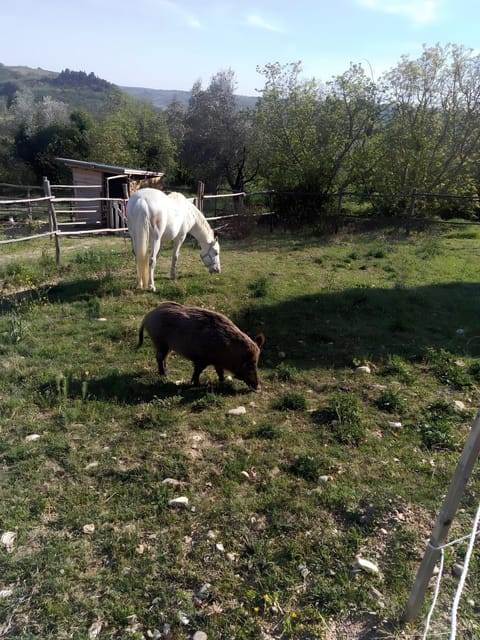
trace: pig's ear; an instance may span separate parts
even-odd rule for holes
[[[254,342],[259,346],[257,347],[262,348],[265,341],[265,336],[263,333],[259,333],[254,339]]]

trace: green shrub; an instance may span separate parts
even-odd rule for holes
[[[269,283],[267,277],[261,277],[249,284],[248,287],[251,293],[251,297],[256,298],[262,298],[268,296],[269,287]]]
[[[394,376],[397,380],[406,384],[411,383],[416,379],[407,363],[398,355],[394,354],[388,356],[387,360],[381,369],[381,375]]]
[[[298,378],[299,374],[297,369],[291,365],[282,362],[276,367],[272,375],[272,379],[285,382],[289,381],[293,381]]]
[[[346,444],[358,444],[365,436],[366,431],[362,419],[360,401],[352,394],[348,393],[346,394],[338,394],[333,397],[331,404],[331,412],[336,418],[333,425],[333,429],[337,440],[341,443]]]
[[[292,392],[285,394],[274,403],[273,407],[274,409],[287,411],[289,410],[294,411],[298,411],[307,409],[307,403],[305,397],[302,393],[298,392]]]
[[[317,482],[320,476],[325,473],[324,466],[324,461],[317,457],[306,455],[301,455],[296,457],[289,467],[289,472],[308,481]]]
[[[405,399],[402,395],[398,389],[388,389],[383,391],[379,397],[376,402],[377,407],[382,410],[391,413],[401,413],[406,407],[406,403]]]
[[[446,384],[457,389],[461,389],[472,385],[472,380],[469,374],[468,368],[459,364],[456,357],[445,349],[441,349],[437,350],[430,347],[425,350],[424,356],[424,360],[430,367],[437,380],[443,384]]]
[[[460,413],[450,404],[441,399],[429,405],[420,427],[420,433],[423,444],[430,449],[453,449],[455,444],[453,427],[457,424],[462,421],[464,416]]]

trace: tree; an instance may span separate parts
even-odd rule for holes
[[[356,183],[368,170],[370,160],[367,151],[367,141],[373,133],[379,108],[375,85],[372,80],[368,79],[360,65],[352,65],[348,71],[334,79],[324,87],[320,86],[313,80],[300,79],[301,66],[299,62],[281,66],[279,63],[267,65],[261,71],[267,80],[257,107],[255,125],[256,139],[261,159],[261,170],[267,181],[269,187],[279,191],[293,191],[297,194],[292,198],[286,196],[276,204],[292,218],[310,218],[318,212],[334,193]]]
[[[67,181],[69,174],[68,170],[55,161],[55,157],[73,157],[79,159],[88,159],[90,151],[91,139],[91,133],[93,129],[93,121],[88,114],[76,111],[71,113],[67,124],[53,123],[35,129],[33,134],[27,124],[20,127],[15,136],[15,147],[17,157],[24,161],[32,170],[39,183],[44,175],[56,182]]]
[[[251,120],[247,111],[237,111],[234,92],[235,86],[234,72],[229,69],[213,76],[207,89],[203,91],[200,80],[193,85],[185,122],[185,131],[181,159],[193,181],[203,180],[207,191],[215,192],[225,183],[235,192],[243,191],[246,184],[255,178],[259,165],[252,156],[250,139],[251,135]]]
[[[371,179],[377,189],[387,193],[403,193],[407,195],[414,189],[426,192],[446,192],[461,195],[477,195],[477,184],[478,148],[480,137],[480,57],[464,47],[451,45],[445,47],[437,46],[430,48],[425,47],[422,54],[416,61],[403,56],[400,63],[382,79],[386,105],[381,143],[382,160]]]
[[[146,170],[161,171],[172,177],[175,173],[175,149],[169,134],[166,120],[162,112],[146,102],[134,101],[127,98],[120,102],[115,111],[96,125],[95,142],[92,148],[92,156],[98,162],[141,168]]]

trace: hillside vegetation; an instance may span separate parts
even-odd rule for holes
[[[169,259],[163,250],[157,264],[157,293],[135,290],[135,265],[128,241],[122,238],[62,239],[62,266],[55,268],[53,244],[43,241],[7,247],[0,255],[1,304],[0,457],[2,545],[0,549],[0,636],[4,638],[190,638],[200,629],[211,639],[365,640],[375,638],[415,639],[423,628],[423,617],[405,628],[399,622],[420,560],[480,401],[479,278],[479,232],[477,226],[444,227],[407,235],[389,227],[366,233],[347,229],[327,239],[307,233],[260,233],[242,241],[222,241],[222,274],[209,277],[191,243],[181,248],[178,282],[167,280]],[[138,327],[144,314],[165,299],[223,311],[251,336],[262,329],[268,338],[260,359],[261,393],[252,393],[236,379],[219,384],[213,369],[205,370],[200,388],[189,385],[192,363],[172,354],[167,381],[159,379],[150,340],[136,351]],[[464,560],[466,542],[446,550],[446,574],[431,629],[438,637],[448,632],[448,613],[456,581],[451,568]],[[458,637],[480,637],[477,595],[480,564],[473,558],[460,608]],[[478,502],[480,483],[474,475],[451,529],[452,538],[467,534]],[[358,555],[376,565],[378,573],[359,570],[354,561]]]
[[[106,115],[112,108],[112,100],[117,92],[125,93],[133,98],[145,101],[163,110],[173,101],[177,101],[187,107],[191,95],[190,91],[158,89],[138,87],[118,86],[96,77],[93,73],[63,71],[59,73],[37,68],[35,69],[23,66],[8,66],[0,63],[0,103],[15,90],[31,89],[37,98],[48,96],[66,103],[73,109],[83,109],[95,116]],[[257,97],[245,96],[236,96],[238,108],[254,107]],[[71,82],[67,83],[64,78],[70,74]]]
[[[56,73],[38,68],[16,67],[0,64],[0,100],[5,104],[8,99],[13,97],[15,91],[31,90],[37,100],[46,96],[67,104],[71,110],[81,109],[97,117],[105,115],[112,110],[112,102],[120,91],[118,87],[104,80],[99,79],[93,74],[87,74],[83,72],[70,72],[66,70],[61,73]]]

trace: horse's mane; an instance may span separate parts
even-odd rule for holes
[[[194,216],[195,222],[194,226],[196,227],[202,236],[204,236],[206,241],[212,241],[214,238],[214,232],[207,219],[203,214],[195,205],[191,204],[191,211]]]

